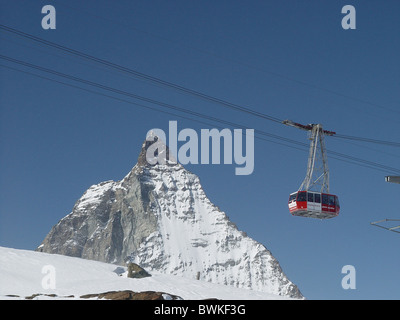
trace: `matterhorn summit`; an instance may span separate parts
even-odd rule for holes
[[[43,252],[60,254],[122,265],[129,261],[134,262],[150,272],[154,271],[221,284],[260,291],[293,298],[303,298],[297,286],[290,281],[283,272],[278,262],[267,248],[249,237],[235,226],[221,210],[208,199],[196,175],[188,171],[174,159],[166,158],[166,162],[152,164],[147,161],[146,152],[153,143],[162,142],[154,136],[152,141],[144,141],[136,166],[120,181],[106,181],[90,187],[74,205],[72,212],[59,221],[51,230],[37,250]],[[169,153],[168,146],[163,151]]]

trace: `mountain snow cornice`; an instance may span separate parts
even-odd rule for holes
[[[120,182],[106,181],[90,187],[75,204],[71,213],[59,221],[51,230],[37,250],[118,264],[123,264],[128,260],[133,261],[149,271],[156,270],[160,272],[222,284],[245,288],[296,298],[302,298],[300,291],[284,274],[278,262],[263,245],[252,239],[238,229],[219,208],[210,202],[202,188],[198,177],[179,164],[173,163],[150,165],[146,162],[145,155],[149,143],[145,141],[136,165]]]

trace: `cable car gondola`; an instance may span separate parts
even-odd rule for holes
[[[316,124],[302,125],[286,119],[283,123],[287,125],[311,132],[310,137],[311,142],[310,147],[307,170],[306,176],[298,191],[290,194],[288,205],[290,213],[294,216],[308,217],[322,219],[328,219],[338,216],[340,209],[339,198],[335,195],[329,193],[329,172],[327,163],[327,159],[324,141],[324,135],[328,135],[333,136],[335,132],[323,130],[321,124]]]
[[[322,219],[327,219],[335,217],[339,214],[340,208],[338,197],[335,195],[316,192],[304,191],[299,191],[291,194],[290,195],[288,204],[290,213],[294,216],[310,217]]]

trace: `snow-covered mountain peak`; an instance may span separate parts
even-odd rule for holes
[[[90,187],[76,203],[71,213],[65,217],[52,229],[38,249],[43,252],[56,253],[112,263],[122,264],[128,260],[133,261],[151,272],[154,271],[243,288],[251,289],[296,298],[302,298],[300,291],[284,274],[278,262],[265,247],[237,229],[224,213],[208,199],[196,175],[188,171],[181,165],[173,162],[149,164],[146,158],[146,151],[156,142],[144,141],[136,166],[120,181],[107,181]]]

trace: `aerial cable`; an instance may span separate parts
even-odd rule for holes
[[[139,96],[131,93],[80,78],[42,67],[9,57],[0,54],[0,58],[23,66],[28,67],[44,72],[48,73],[71,80],[98,88],[111,92],[126,96],[161,106],[198,117],[232,126],[245,128],[244,127],[229,121],[220,119],[189,110],[165,103],[148,98]],[[399,169],[394,168],[354,157],[337,152],[327,150],[327,152],[333,154],[335,159],[355,164],[356,163],[365,167],[372,168],[383,171],[383,168],[386,172],[388,170],[396,173],[400,173]],[[294,144],[304,147],[308,147],[308,145],[298,141],[272,134],[259,130],[255,130],[255,133],[261,135],[270,137]],[[292,147],[304,151],[306,150],[294,147]],[[344,158],[348,160],[340,159],[336,157]],[[271,140],[263,139],[269,141]]]
[[[400,142],[398,142],[388,141],[375,139],[367,138],[353,136],[338,134],[337,133],[334,137],[350,140],[365,142],[371,143],[378,144],[395,147],[400,147]]]
[[[220,129],[224,129],[225,127],[217,125],[204,121],[179,114],[142,104],[121,98],[101,92],[88,89],[81,86],[76,85],[37,74],[31,72],[18,69],[8,66],[0,64],[0,67],[6,68],[14,71],[26,74],[67,86],[73,88],[108,98],[121,102],[137,106],[143,108],[166,114],[170,115],[191,121],[199,123],[204,124],[211,127],[216,127]],[[301,146],[307,147],[307,149],[301,148],[277,141],[272,140],[261,137],[256,134],[260,134],[266,136],[270,136],[270,134],[259,130],[255,130],[255,138],[263,141],[280,145],[305,152],[309,151],[308,150],[308,145],[304,143],[289,139],[283,138],[291,143],[295,142]],[[372,166],[363,165],[356,162],[346,160],[333,156],[330,157],[339,161],[346,162],[355,165],[364,167],[375,170],[381,171],[383,170]],[[230,123],[236,128],[244,127],[238,124]],[[224,120],[218,120],[218,122],[226,124],[228,122]],[[210,120],[208,116],[202,115],[203,118]],[[180,110],[178,111],[188,113],[186,109],[184,110]],[[274,135],[272,136],[276,136],[276,139],[284,137]],[[383,171],[387,173],[387,170]]]
[[[190,46],[185,43],[156,34],[133,26],[122,22],[118,20],[96,14],[90,11],[79,9],[68,4],[62,3],[63,6],[86,15],[89,15],[98,19],[109,21],[113,24],[118,24],[122,27],[131,29],[135,31],[154,38],[172,43],[181,47],[207,55],[231,63],[237,64],[246,68],[281,78],[288,81],[332,94],[344,98],[351,100],[377,108],[389,110],[389,111],[398,113],[400,111],[385,106],[368,101],[333,90],[300,80],[269,70],[264,69],[245,62],[229,58],[219,55],[214,52],[209,51],[192,46]]]
[[[50,78],[37,74],[31,72],[18,69],[8,66],[0,64],[0,67],[6,68],[15,71],[33,76],[50,81],[87,92],[129,104],[170,115],[191,121],[199,123],[204,124],[211,127],[216,127],[220,129],[223,129],[227,127],[220,126],[207,122],[197,119],[185,116],[157,108],[135,102],[124,99],[97,91],[91,90],[80,86]],[[307,150],[284,143],[264,138],[256,135],[258,134],[271,137],[300,145],[308,146],[306,144],[262,131],[255,129],[255,133],[254,137],[260,140],[277,144],[302,151],[307,151]],[[180,112],[198,116],[205,119],[210,120],[224,124],[228,124],[235,128],[249,129],[241,125],[231,122],[206,115],[192,112],[189,110],[178,107],[174,107],[174,109]],[[342,161],[339,157],[337,160]],[[342,160],[348,162],[348,161]]]
[[[216,103],[225,107],[239,111],[271,121],[282,124],[283,120],[267,114],[220,99],[173,83],[137,71],[91,55],[82,52],[35,36],[1,24],[0,25],[0,29],[40,43],[63,51],[80,57],[112,68],[135,76],[148,81],[152,82],[156,84],[175,89],[181,92],[209,101]],[[357,137],[346,135],[336,134],[335,137],[344,139],[353,140],[384,145],[389,146],[400,147],[400,143],[388,141],[367,138]]]
[[[195,111],[190,110],[152,99],[114,88],[91,81],[87,80],[63,73],[16,59],[6,56],[0,54],[0,59],[6,60],[23,66],[31,68],[58,76],[64,78],[88,85],[104,90],[150,103],[171,109],[188,114],[224,124],[233,127],[240,127],[246,129],[246,127],[237,124],[232,122],[214,117],[209,115],[205,115]],[[277,135],[269,133],[256,129],[255,132],[261,135],[270,137],[288,142],[302,146],[307,146],[307,144],[294,140]]]
[[[0,24],[0,29],[7,31],[40,43],[69,53],[110,67],[149,81],[157,84],[172,88],[187,94],[193,95],[202,99],[216,103],[228,108],[234,109],[240,111],[271,121],[278,123],[282,123],[282,120],[277,118],[230,102],[181,86],[137,71],[114,63],[67,47],[32,35]]]

